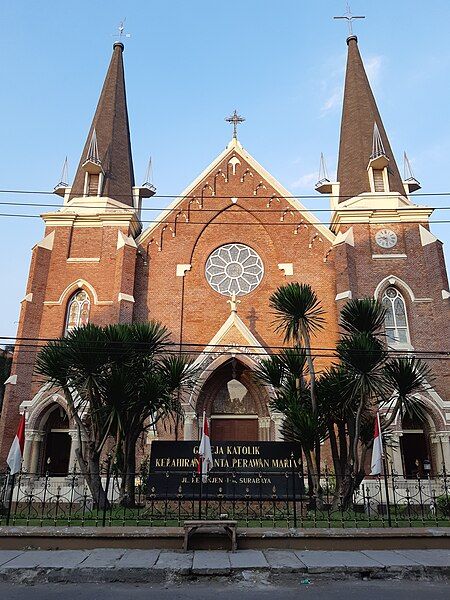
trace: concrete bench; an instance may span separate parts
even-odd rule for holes
[[[184,522],[184,544],[183,546],[184,552],[187,552],[190,538],[199,528],[209,529],[220,528],[224,529],[231,541],[231,549],[234,553],[237,549],[237,521],[231,520],[190,520]]]

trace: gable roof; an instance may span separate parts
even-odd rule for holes
[[[329,241],[333,242],[335,237],[334,233],[328,228],[296,198],[258,162],[246,151],[237,139],[233,138],[226,147],[198,176],[194,181],[187,186],[179,196],[172,201],[166,209],[161,212],[152,224],[141,233],[137,241],[139,243],[161,224],[165,222],[170,213],[178,207],[186,198],[191,196],[193,192],[200,182],[206,178],[212,171],[218,167],[221,163],[229,154],[234,153],[239,156],[244,160],[264,179],[274,188],[279,196],[286,199],[306,220],[317,228]]]

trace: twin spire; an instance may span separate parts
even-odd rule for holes
[[[99,180],[95,179],[98,193],[93,195],[105,196],[129,206],[134,206],[133,197],[134,177],[124,75],[124,70],[122,54],[125,46],[120,42],[116,42],[113,47],[113,53],[92,123],[76,173],[70,194],[70,199],[83,196],[94,187],[87,182],[88,176],[99,176]]]
[[[368,167],[375,169],[387,168],[388,191],[405,195],[405,188],[396,162],[379,112],[366,74],[359,50],[356,36],[352,35],[347,39],[348,51],[340,139],[337,179],[340,184],[340,201],[371,191],[370,180],[368,174]]]
[[[364,68],[359,50],[356,36],[352,35],[347,39],[348,49],[337,174],[340,201],[371,191],[382,169],[388,192],[403,194],[418,189],[418,182],[411,176],[403,183]],[[134,177],[122,55],[124,47],[120,41],[113,45],[113,53],[92,123],[70,192],[69,199],[89,195],[108,197],[128,206],[137,207],[137,199],[155,194],[153,186],[134,187]],[[323,193],[330,193],[333,184],[329,181],[322,156],[321,161],[321,178],[315,189]],[[236,120],[244,120],[235,113]]]

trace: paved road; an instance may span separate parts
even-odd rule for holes
[[[312,577],[310,584],[297,583],[290,585],[277,586],[254,582],[243,583],[211,582],[153,585],[107,584],[54,584],[27,586],[0,583],[0,599],[5,600],[76,600],[139,600],[143,599],[162,600],[236,600],[236,598],[247,600],[298,600],[310,598],[316,600],[398,600],[449,600],[449,582],[399,581],[390,581],[380,582],[374,581],[360,582],[344,581],[315,583]]]

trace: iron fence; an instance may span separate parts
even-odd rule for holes
[[[57,526],[181,526],[186,519],[198,518],[213,519],[224,518],[237,520],[240,526],[252,527],[307,528],[389,527],[450,526],[450,481],[445,472],[435,477],[405,479],[395,474],[386,477],[365,479],[346,507],[336,493],[336,481],[332,473],[324,472],[321,477],[322,502],[317,503],[309,492],[307,474],[297,473],[292,486],[292,471],[287,472],[267,491],[268,474],[255,472],[225,473],[229,481],[227,491],[215,482],[202,483],[197,479],[198,485],[184,484],[180,473],[179,484],[174,494],[171,479],[178,475],[172,471],[166,474],[166,487],[148,474],[137,473],[135,479],[135,497],[133,505],[123,502],[120,478],[109,472],[103,473],[102,482],[108,501],[101,506],[95,501],[83,477],[76,472],[60,477],[22,472],[13,477],[0,473],[0,525]],[[242,490],[241,477],[248,478],[252,482]],[[240,483],[240,493],[233,496],[233,485]]]

